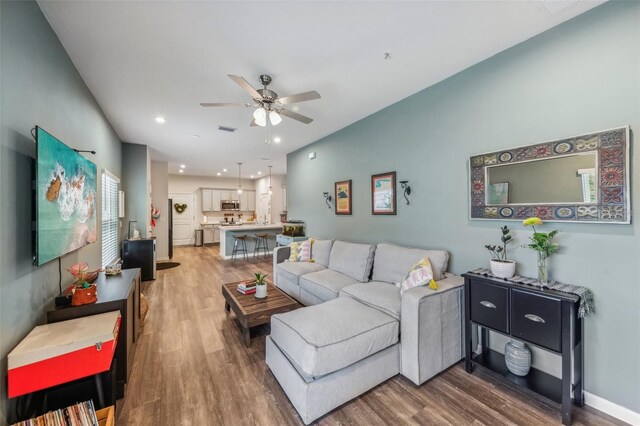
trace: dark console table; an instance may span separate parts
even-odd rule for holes
[[[133,365],[133,356],[138,338],[140,321],[140,283],[141,277],[140,268],[123,270],[121,274],[113,276],[106,276],[102,271],[96,281],[98,296],[97,303],[78,306],[59,307],[47,313],[47,322],[52,323],[112,311],[119,310],[122,318],[115,355],[117,361],[116,382],[116,397],[120,400],[124,395],[124,386],[127,381]]]
[[[467,372],[471,374],[475,366],[509,386],[525,392],[532,397],[560,409],[563,424],[569,425],[571,421],[572,391],[574,404],[582,407],[583,373],[583,320],[577,317],[579,297],[575,295],[536,287],[511,283],[504,280],[466,272],[465,277],[465,367]],[[514,375],[508,371],[504,359],[504,355],[488,347],[489,331],[493,331],[562,356],[562,379],[557,378],[542,371],[532,368],[527,376],[522,377]],[[476,354],[472,353],[472,330],[475,326],[481,328],[480,336],[482,351]]]

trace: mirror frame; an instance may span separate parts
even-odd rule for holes
[[[469,162],[469,196],[470,220],[522,220],[528,217],[536,216],[545,221],[592,223],[631,224],[629,151],[630,141],[630,126],[625,126],[587,134],[498,151],[471,156]],[[567,203],[486,205],[486,169],[493,166],[522,163],[537,160],[548,159],[586,152],[596,152],[596,180],[598,184],[597,203]]]

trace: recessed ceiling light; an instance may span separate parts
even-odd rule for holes
[[[180,167],[182,169],[186,168],[186,165],[185,164],[181,164]]]
[[[166,122],[166,119],[164,117],[160,116],[156,116],[155,119],[156,122],[160,124],[162,124]]]
[[[179,172],[182,173],[185,171],[182,169],[180,169]]]
[[[254,175],[250,175],[250,178],[254,178]]]
[[[273,141],[276,143],[280,143],[281,142],[281,138],[279,137],[274,137]]]
[[[221,173],[219,172],[217,172],[217,176],[221,176]]]
[[[257,174],[260,175],[263,173],[260,171],[258,171]]]
[[[223,172],[227,172],[227,169],[225,168],[224,167]]]

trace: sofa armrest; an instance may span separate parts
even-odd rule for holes
[[[290,254],[290,246],[281,246],[279,247],[275,247],[273,251],[273,269],[272,273],[273,283],[277,288],[277,265],[283,262],[289,258]]]
[[[463,331],[462,324],[463,290],[464,278],[450,274],[446,274],[446,278],[438,282],[439,290],[435,291],[425,287],[414,288],[404,293],[401,303],[401,373],[417,385],[419,385],[459,361],[463,356]]]

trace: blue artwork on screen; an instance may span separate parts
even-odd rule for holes
[[[97,172],[96,165],[79,154],[42,129],[37,127],[37,227],[37,264],[41,265],[93,242],[97,240],[96,215],[96,206]]]

